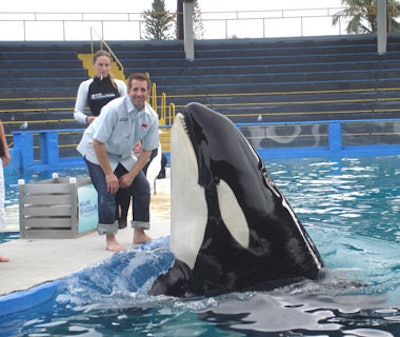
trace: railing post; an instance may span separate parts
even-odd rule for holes
[[[328,124],[328,128],[329,136],[328,134],[329,140],[329,150],[332,151],[341,151],[343,147],[342,140],[342,123],[340,122],[329,122]]]
[[[46,131],[39,134],[39,146],[40,160],[41,164],[48,165],[50,170],[54,168],[55,170],[58,166],[59,161],[58,138],[58,131]]]
[[[22,171],[25,173],[37,168],[53,170],[58,168],[60,162],[58,144],[58,134],[59,130],[47,130],[43,131],[39,130],[37,131],[18,131],[12,132],[14,141],[14,149],[19,151],[21,154],[21,161]],[[38,134],[39,156],[39,160],[35,162],[34,149],[34,134]]]
[[[33,136],[32,132],[21,131],[23,132],[15,131],[17,132],[12,132],[13,136],[14,144],[14,148],[18,150],[21,154],[22,169],[24,172],[30,169],[34,162],[34,151]]]

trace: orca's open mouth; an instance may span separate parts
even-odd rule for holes
[[[185,130],[186,134],[188,134],[189,136],[189,134],[185,118],[183,114],[182,113],[178,113],[175,118],[176,119],[178,119],[179,118],[184,130]]]

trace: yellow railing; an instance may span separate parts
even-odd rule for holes
[[[176,115],[176,107],[174,103],[170,103],[169,106],[169,114],[168,119],[169,117],[168,124],[171,125],[172,125]]]
[[[151,102],[149,102],[156,113],[158,114],[159,118],[159,124],[162,125],[172,124],[175,114],[175,105],[171,102],[168,106],[167,100],[167,96],[164,92],[159,96],[160,100],[160,104],[159,106],[157,92],[157,87],[156,83],[152,83],[151,100]]]
[[[107,49],[107,50],[110,54],[118,66],[118,67],[123,74],[124,72],[124,68],[122,64],[118,58],[112,50],[110,46],[106,43],[93,27],[92,26],[90,31],[91,37],[91,53],[93,56],[94,52],[94,44],[93,33],[96,34],[100,41],[100,50],[103,50],[103,44]]]
[[[260,102],[222,103],[213,103],[211,107],[231,107],[238,106],[242,107],[259,106],[267,106],[274,105],[278,106],[295,105],[304,105],[342,103],[360,103],[388,101],[398,102],[400,99],[400,87],[390,87],[386,88],[373,88],[351,89],[323,90],[297,91],[273,92],[241,93],[234,94],[237,97],[258,97],[260,96],[265,97],[265,101]],[[175,116],[175,110],[184,106],[177,106],[173,103],[167,102],[175,98],[186,98],[191,101],[207,98],[229,97],[232,94],[202,94],[180,95],[169,96],[164,93],[157,97],[156,84],[152,90],[151,104],[157,109],[161,120],[167,124],[171,124]],[[315,101],[309,101],[291,100],[289,101],[284,97],[309,94],[337,94],[356,93],[387,92],[389,91],[394,93],[388,97],[360,97],[356,99],[347,99],[343,98],[333,99],[326,99]],[[67,121],[73,121],[71,104],[70,106],[55,108],[43,108],[39,107],[33,108],[5,109],[0,109],[0,114],[12,114],[37,113],[39,115],[56,111],[71,111],[71,120],[67,119],[63,120],[54,120],[54,122]],[[47,98],[43,97],[39,98],[33,97],[20,97],[18,98],[0,98],[0,103],[5,102],[19,101],[30,102],[38,101],[67,100],[73,102],[77,97],[60,97],[56,98],[52,97]],[[4,118],[2,123],[14,124],[16,125],[21,123],[21,119],[17,120],[6,120],[9,118]],[[282,95],[282,100],[272,102],[267,99],[272,95]],[[398,111],[398,107],[384,109],[382,112],[389,112]],[[53,120],[42,119],[35,122],[39,123],[52,123]],[[313,110],[301,112],[312,115],[321,113]],[[276,116],[281,115],[281,112],[277,111],[267,116]],[[237,117],[250,116],[247,112],[243,114],[235,114]],[[342,111],[338,110],[337,113],[352,113],[352,111]],[[354,114],[360,111],[354,110]],[[158,104],[159,99],[160,107]]]
[[[278,92],[272,93],[266,92],[237,94],[237,96],[266,96],[265,102],[230,104],[213,104],[212,108],[218,107],[249,106],[257,105],[262,106],[268,106],[272,104],[279,106],[289,105],[318,104],[346,103],[350,102],[360,104],[375,101],[377,102],[390,100],[397,103],[400,99],[396,92],[400,92],[400,87],[396,88],[375,88],[353,89],[304,91]],[[37,120],[29,120],[29,126],[36,129],[40,129],[44,126],[54,125],[55,129],[60,128],[60,124],[75,122],[71,114],[71,119],[43,119],[43,114],[50,113],[53,111],[71,111],[71,108],[40,108],[18,109],[0,109],[0,115],[7,114],[23,115],[24,113],[33,114],[38,114]],[[318,94],[323,94],[338,93],[343,94],[352,92],[367,93],[374,91],[383,92],[390,91],[394,93],[388,97],[384,97],[372,98],[364,97],[356,99],[328,99],[308,102],[296,100],[290,101],[283,99],[289,95]],[[184,106],[177,106],[173,103],[167,103],[167,95],[164,93],[157,97],[155,89],[151,98],[155,102],[160,101],[160,106],[158,106],[160,119],[160,126],[171,125],[176,115],[176,109],[182,109]],[[321,112],[311,109],[298,112],[288,112],[284,113],[277,111],[268,113],[264,112],[261,116],[265,118],[286,115],[306,115],[313,116]],[[164,131],[159,135],[163,150],[169,152],[169,129],[160,128]],[[347,114],[351,114],[355,116],[361,113],[371,113],[372,109],[364,109],[344,110],[332,111],[335,115]],[[18,130],[23,122],[22,118],[7,120],[4,117],[3,124],[10,126],[12,125],[12,129]],[[226,114],[227,118],[234,117],[240,117],[247,116],[251,121],[258,117],[258,113],[254,114],[245,113],[232,115]],[[187,97],[194,101],[197,99],[206,97],[207,95],[200,94],[187,96],[186,95],[174,96],[170,96],[169,99]],[[389,114],[399,111],[397,107],[375,110],[381,114]],[[39,99],[33,98],[1,98],[0,102],[17,100],[34,101]],[[279,95],[280,93],[283,97],[281,101],[270,102],[267,97],[270,95]],[[207,97],[222,97],[226,94],[211,94]],[[12,134],[6,134],[8,142],[12,142]],[[75,97],[63,97],[72,101],[76,99]],[[40,102],[47,99],[41,98]],[[327,115],[330,111],[325,111]],[[55,98],[49,98],[50,101]]]
[[[151,101],[150,103],[155,112],[158,113],[157,93],[157,87],[156,83],[152,83],[151,96]]]
[[[91,73],[92,69],[92,59],[95,52],[94,45],[93,32],[99,37],[100,43],[100,50],[103,50],[104,45],[112,57],[118,68],[117,76],[113,70],[113,75],[117,78],[122,80],[126,80],[126,78],[123,65],[111,48],[100,36],[92,27],[91,29],[91,46],[90,44],[91,51],[91,55],[85,54],[79,54],[78,58],[82,60],[84,66],[88,71],[89,76],[95,76]],[[159,121],[160,125],[165,125],[167,119],[166,115],[167,103],[166,94],[162,92],[161,99],[161,106],[158,105],[157,94],[157,87],[156,83],[152,83],[151,95],[147,102],[151,105],[155,112],[159,114]],[[169,119],[171,123],[173,119],[171,113]],[[150,74],[146,73],[146,77],[150,78]]]

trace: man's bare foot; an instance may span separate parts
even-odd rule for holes
[[[106,234],[106,249],[113,252],[119,252],[123,250],[123,247],[118,243],[114,234]]]
[[[135,227],[134,232],[133,244],[142,244],[147,242],[153,239],[151,238],[153,237],[148,236],[144,231],[143,229],[136,229]]]
[[[11,260],[9,258],[4,256],[0,255],[0,262],[8,262]]]

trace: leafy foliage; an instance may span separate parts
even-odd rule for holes
[[[174,38],[174,34],[172,33],[174,25],[175,14],[169,13],[165,8],[165,0],[154,0],[152,4],[152,10],[145,11],[143,15],[145,22],[146,27],[145,30],[145,38],[149,40],[169,40]]]
[[[342,3],[346,8],[333,15],[332,25],[338,24],[343,17],[351,18],[347,26],[346,31],[347,33],[364,34],[373,33],[377,31],[377,2],[383,0],[342,0]],[[400,32],[400,23],[396,20],[400,15],[400,3],[396,0],[387,0],[387,9],[388,15],[387,20],[388,28],[388,32]]]
[[[200,6],[198,0],[194,0],[193,5],[193,29],[194,37],[195,39],[199,39],[203,38],[204,34],[204,28],[203,23],[201,19],[201,11]]]

